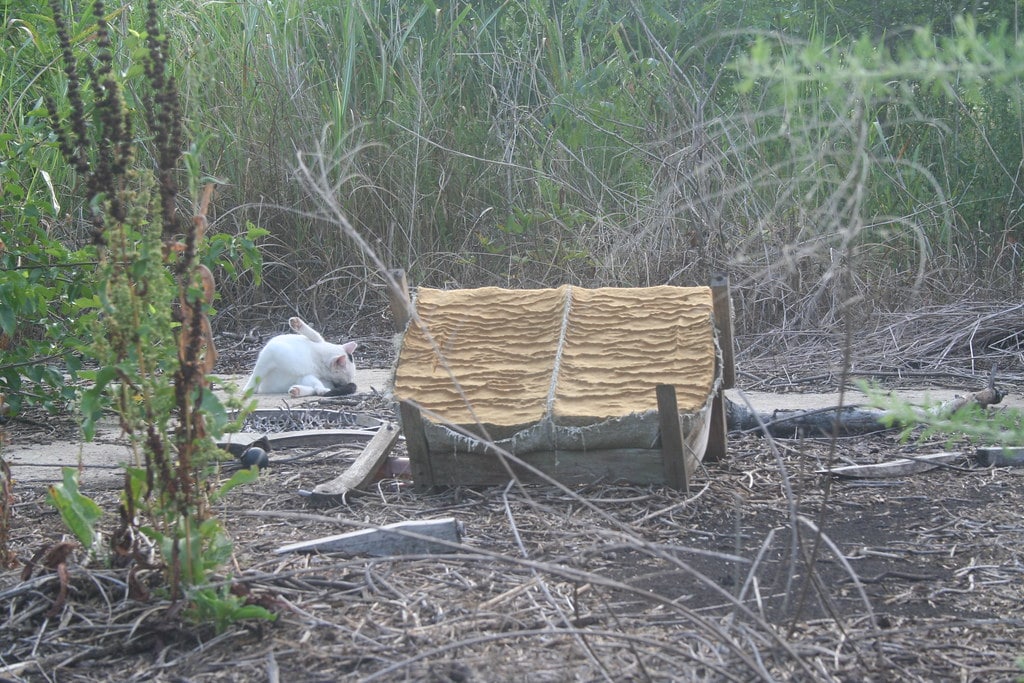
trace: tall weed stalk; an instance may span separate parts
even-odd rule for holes
[[[232,545],[210,510],[210,477],[218,452],[212,439],[227,424],[226,412],[206,382],[217,356],[207,315],[215,294],[212,273],[199,260],[211,187],[193,201],[197,214],[190,220],[180,216],[178,166],[186,145],[169,44],[160,27],[155,0],[147,2],[145,26],[134,52],[141,56],[131,74],[151,146],[152,170],[138,163],[135,121],[125,103],[125,84],[114,68],[114,35],[101,0],[93,4],[94,48],[83,56],[73,48],[63,8],[54,0],[51,7],[67,80],[67,104],[49,98],[47,106],[61,149],[70,166],[84,179],[99,262],[96,277],[100,313],[89,353],[99,366],[90,374],[95,384],[81,395],[85,435],[90,438],[103,408],[111,399],[136,456],[137,465],[126,470],[120,528],[113,536],[112,557],[139,561],[141,536],[156,542],[166,567],[170,598],[177,600],[205,582],[209,573],[227,561]],[[51,495],[67,518],[78,506],[59,504],[78,500],[75,486],[51,489]],[[227,483],[227,488],[256,475],[247,472]]]

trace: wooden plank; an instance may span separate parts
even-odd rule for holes
[[[412,313],[412,302],[405,271],[401,269],[393,269],[388,272],[389,280],[387,284],[387,290],[394,327],[397,332],[404,332]]]
[[[735,386],[735,360],[732,299],[728,276],[721,273],[712,276],[710,283],[712,295],[715,324],[718,334],[719,345],[721,350],[720,368],[721,372],[721,384],[713,400],[710,418],[708,443],[703,458],[709,462],[718,462],[724,460],[727,454],[728,424],[725,407],[725,390]]]
[[[410,401],[402,400],[399,405],[402,428],[405,435],[407,449],[415,488],[420,491],[432,489],[441,483],[435,479],[431,457],[423,426],[423,419],[418,407]]]
[[[516,453],[519,459],[565,485],[585,485],[597,482],[628,482],[638,484],[668,485],[685,490],[706,448],[710,409],[701,417],[703,438],[695,438],[699,429],[683,438],[677,411],[671,404],[665,404],[664,414],[677,416],[672,426],[662,429],[662,435],[669,434],[668,456],[664,448],[664,435],[656,448],[615,447],[605,448],[542,450]],[[492,452],[473,452],[463,447],[450,444],[435,450],[430,448],[424,437],[421,456],[410,440],[416,439],[417,429],[407,430],[406,437],[410,455],[410,465],[418,485],[427,488],[441,486],[491,486],[506,484],[510,477],[499,456]],[[545,483],[544,478],[510,462],[515,476],[525,483]],[[668,394],[674,397],[674,387],[661,389],[663,403],[669,400]],[[403,424],[412,424],[403,411]],[[417,410],[414,419],[422,420]]]
[[[722,389],[728,389],[735,386],[735,364],[733,314],[729,280],[727,275],[719,273],[711,277],[710,286],[712,291],[714,315],[722,357],[722,376],[723,380]]]
[[[900,458],[895,460],[873,464],[844,466],[827,469],[818,469],[815,473],[826,474],[846,478],[894,478],[924,472],[955,461],[963,457],[963,452],[939,452],[941,453],[928,454],[911,458]]]
[[[567,486],[579,486],[602,482],[608,483],[622,481],[641,485],[648,484],[663,485],[665,481],[661,449],[609,449],[582,451],[541,451],[518,455],[518,458]],[[430,452],[430,462],[435,483],[440,486],[494,486],[506,484],[511,477],[497,455],[446,450]],[[525,483],[547,483],[543,479],[509,461],[509,465],[519,480]]]
[[[322,430],[318,429],[276,433],[267,435],[272,449],[278,449],[300,447],[316,447],[357,443],[370,440],[376,435],[377,430],[350,429],[336,429]]]
[[[312,489],[310,497],[315,500],[323,501],[329,499],[343,498],[348,492],[362,487],[372,481],[382,464],[397,442],[400,434],[396,424],[383,425],[352,464],[339,476],[332,480],[319,484]]]
[[[688,485],[682,433],[680,424],[676,394],[674,386],[665,384],[660,384],[655,387],[658,406],[664,481],[668,486],[688,492]]]
[[[400,555],[443,554],[457,552],[458,548],[448,544],[461,544],[460,525],[453,517],[434,520],[415,520],[399,522],[378,528],[371,528],[290,544],[278,548],[273,552],[280,554],[295,552],[340,552],[350,555],[391,556]]]

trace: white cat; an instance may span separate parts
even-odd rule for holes
[[[258,393],[287,393],[293,397],[316,395],[322,396],[351,394],[357,390],[354,380],[356,370],[352,355],[357,346],[354,341],[341,345],[326,342],[321,335],[298,317],[291,317],[288,325],[298,334],[283,334],[271,338],[259,354],[253,372],[243,390]]]

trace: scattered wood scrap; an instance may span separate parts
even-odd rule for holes
[[[923,472],[951,463],[963,457],[963,452],[941,452],[909,458],[902,458],[880,463],[860,465],[853,465],[821,469],[815,472],[843,478],[895,478]]]
[[[1018,447],[1003,447],[996,446],[992,447],[980,447],[976,450],[975,459],[979,465],[987,467],[1024,467],[1024,448]]]
[[[217,446],[234,454],[243,452],[252,445],[259,445],[267,450],[272,450],[301,447],[316,447],[347,444],[370,440],[377,434],[377,430],[344,428],[346,429],[318,429],[282,432],[266,434],[238,433],[228,434],[226,439],[221,440]],[[261,443],[265,438],[266,446]]]
[[[348,492],[366,485],[373,480],[398,441],[400,431],[396,424],[390,423],[382,426],[353,463],[339,476],[332,480],[317,485],[307,495],[315,501],[333,501],[344,498]]]
[[[350,555],[367,555],[379,557],[401,555],[444,554],[456,552],[461,541],[461,525],[452,517],[433,520],[415,520],[399,522],[378,528],[370,528],[286,545],[274,550],[276,554],[299,552],[338,552]]]

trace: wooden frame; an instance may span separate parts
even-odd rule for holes
[[[585,485],[600,480],[611,481],[624,480],[637,484],[663,484],[686,492],[698,463],[682,433],[674,385],[655,386],[659,417],[660,445],[655,448],[623,448],[581,451],[543,451],[516,455],[518,459],[566,485]],[[430,490],[438,487],[467,485],[476,486],[499,485],[506,483],[512,473],[523,482],[544,482],[529,468],[517,466],[496,452],[476,453],[454,447],[444,451],[431,451],[425,434],[423,418],[418,405],[405,399],[399,406],[413,480],[418,490]],[[722,275],[714,278],[711,283],[715,326],[718,332],[722,381],[712,400],[711,410],[705,413],[708,442],[702,456],[711,463],[725,458],[727,449],[727,432],[724,391],[735,383],[732,325],[732,309],[728,278]]]

